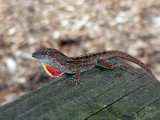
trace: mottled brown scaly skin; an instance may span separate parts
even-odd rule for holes
[[[122,58],[132,62],[140,66],[145,69],[147,73],[155,79],[156,79],[152,72],[151,71],[146,65],[136,58],[126,53],[119,51],[114,50],[101,52],[97,53],[90,53],[82,56],[76,57],[68,57],[59,51],[55,49],[51,48],[43,48],[39,50],[32,54],[32,58],[33,57],[40,60],[43,63],[51,65],[55,67],[59,70],[70,74],[76,73],[76,81],[79,82],[80,80],[80,73],[91,69],[97,65],[102,67],[110,69],[114,69],[116,67],[122,67],[127,70],[132,71],[129,69],[130,68],[119,63],[117,63],[111,64],[106,61],[108,59],[114,57]]]

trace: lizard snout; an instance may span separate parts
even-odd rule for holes
[[[44,59],[46,57],[43,55],[38,51],[37,51],[33,53],[32,56],[33,58],[37,59],[41,60],[39,59]]]
[[[33,59],[34,58],[37,58],[37,53],[36,52],[32,54]]]

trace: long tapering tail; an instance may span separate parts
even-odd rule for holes
[[[107,51],[103,52],[100,56],[106,59],[112,58],[113,57],[117,57],[125,59],[134,63],[140,66],[147,71],[148,74],[156,79],[156,78],[152,72],[146,65],[136,58],[128,54],[121,51],[113,50],[109,51]]]

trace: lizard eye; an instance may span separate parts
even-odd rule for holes
[[[47,50],[46,50],[42,51],[43,56],[44,55],[46,55],[50,52]]]

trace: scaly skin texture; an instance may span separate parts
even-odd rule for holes
[[[76,83],[79,82],[80,82],[80,73],[91,69],[95,67],[96,65],[109,69],[113,69],[117,67],[120,67],[132,72],[136,72],[132,70],[127,66],[123,65],[119,63],[114,63],[112,64],[107,62],[106,60],[110,58],[116,57],[125,59],[134,63],[142,67],[147,73],[149,75],[155,79],[157,79],[156,78],[151,71],[146,65],[136,58],[126,53],[119,51],[115,50],[107,51],[96,53],[91,53],[77,57],[69,57],[65,55],[59,51],[55,49],[51,48],[43,48],[39,50],[32,54],[32,58],[33,57],[40,60],[40,61],[43,65],[44,68],[49,75],[53,77],[58,77],[63,74],[66,73],[72,74],[76,74]]]

